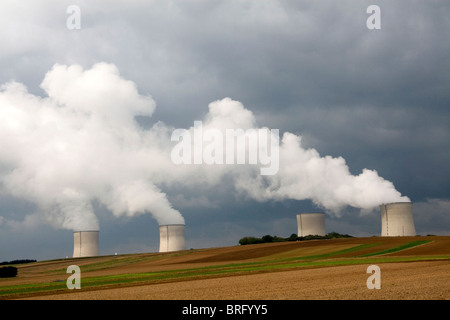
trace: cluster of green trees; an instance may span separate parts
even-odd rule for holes
[[[324,236],[314,235],[310,235],[302,237],[298,237],[295,233],[291,234],[290,236],[286,238],[275,236],[265,235],[260,238],[254,237],[244,237],[239,240],[239,244],[242,245],[262,243],[278,242],[291,241],[301,241],[306,240],[323,239],[346,238],[353,237],[347,234],[340,234],[336,232],[331,232]]]

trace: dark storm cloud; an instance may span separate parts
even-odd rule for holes
[[[70,31],[66,28],[67,8],[71,1],[44,1],[28,4],[12,3],[3,6],[0,15],[0,37],[2,44],[0,55],[0,85],[12,79],[25,83],[31,93],[44,94],[38,86],[45,73],[56,63],[81,65],[87,68],[100,61],[114,63],[124,78],[134,81],[142,94],[151,94],[157,104],[153,117],[140,119],[146,127],[159,120],[176,127],[188,127],[207,113],[208,103],[228,96],[241,102],[254,114],[258,124],[303,135],[305,145],[318,150],[322,155],[343,156],[354,175],[364,168],[376,169],[381,176],[393,182],[398,190],[418,203],[419,215],[434,212],[433,219],[417,219],[430,231],[448,213],[450,146],[450,63],[448,33],[450,26],[448,15],[450,4],[446,1],[223,1],[136,1],[122,2],[80,1],[82,29]],[[199,222],[211,210],[222,216],[230,215],[227,209],[217,210],[232,198],[215,191],[201,196],[175,194],[172,202],[181,205],[178,209],[190,212],[187,217]],[[381,30],[367,30],[367,6],[377,4],[381,9]],[[14,211],[9,201],[8,210],[1,211],[0,229],[16,219],[9,213]],[[351,221],[338,222],[333,220],[334,225],[349,229],[358,225],[357,218]],[[270,233],[269,227],[272,216],[267,215],[267,224],[252,232]],[[255,203],[243,201],[236,211],[245,212]],[[241,226],[236,216],[229,216],[228,228]],[[287,219],[288,212],[297,210],[290,206],[279,219]],[[308,204],[298,203],[299,210]],[[21,215],[16,221],[26,221]]]

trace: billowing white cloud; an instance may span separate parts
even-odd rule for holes
[[[302,200],[310,199],[317,205],[339,215],[341,210],[347,206],[351,206],[368,211],[383,203],[409,201],[408,197],[403,196],[397,191],[392,183],[379,176],[375,170],[363,169],[359,175],[352,175],[343,157],[322,156],[313,148],[306,149],[301,146],[301,137],[287,132],[283,136],[280,147],[280,169],[278,175],[260,177],[250,180],[239,180],[237,186],[251,194],[256,199],[262,200],[273,199],[279,200],[290,199]]]
[[[144,132],[135,121],[135,115],[151,115],[156,105],[151,97],[140,95],[134,84],[121,78],[116,67],[110,64],[98,63],[87,71],[76,65],[71,66],[55,65],[45,76],[42,86],[48,96],[44,98],[30,94],[22,84],[13,81],[2,86],[0,96],[0,143],[1,181],[4,188],[11,194],[37,203],[50,222],[57,227],[79,230],[99,228],[98,223],[92,208],[92,201],[97,200],[111,210],[114,214],[132,216],[149,210],[160,224],[172,221],[183,222],[183,217],[168,202],[165,194],[160,191],[148,177],[160,167],[153,162],[159,161],[158,150],[152,143],[151,133]]]
[[[161,186],[181,185],[186,188],[216,186],[223,183],[223,177],[231,177],[234,189],[260,201],[292,199],[310,199],[319,206],[336,213],[345,206],[370,209],[384,202],[409,201],[394,188],[392,183],[379,176],[376,171],[365,169],[357,176],[352,175],[343,158],[323,157],[314,149],[303,149],[300,137],[286,131],[282,138],[277,156],[277,170],[271,175],[260,175],[260,164],[174,164],[171,158],[174,143],[169,139],[174,129],[162,123],[157,123],[149,129],[143,129],[134,118],[139,115],[151,117],[155,109],[155,103],[150,96],[140,94],[133,82],[123,79],[113,64],[99,63],[86,70],[77,65],[55,65],[46,75],[41,85],[47,96],[41,97],[29,93],[24,85],[14,82],[5,83],[0,90],[0,180],[4,192],[36,203],[49,222],[56,227],[76,230],[99,229],[92,201],[102,204],[116,216],[133,216],[144,213],[151,213],[159,224],[184,223],[184,219],[178,210],[173,207]],[[226,137],[225,131],[229,129],[268,130],[257,126],[254,115],[239,102],[228,98],[211,102],[204,120],[203,133],[213,129],[217,137]],[[204,152],[214,142],[200,140]],[[195,126],[185,130],[195,136]],[[175,199],[189,200],[175,195]],[[245,151],[252,152],[248,145]],[[261,153],[264,148],[255,149]],[[206,197],[203,203],[210,203]],[[222,144],[224,154],[226,146]]]

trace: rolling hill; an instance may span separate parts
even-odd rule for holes
[[[197,249],[166,253],[145,253],[40,261],[18,266],[18,277],[0,279],[0,299],[222,299],[386,299],[399,298],[405,291],[403,286],[424,280],[421,289],[404,297],[415,299],[450,299],[450,236],[418,236],[414,237],[387,237],[349,238],[270,243],[228,247]],[[380,265],[382,276],[382,289],[374,291],[366,288],[366,279],[370,276],[366,272],[367,265]],[[71,290],[67,288],[66,281],[70,275],[66,272],[69,265],[78,265],[81,271],[81,290]],[[401,275],[412,275],[419,271],[426,273],[416,275],[416,280],[406,279],[399,283]],[[201,289],[184,294],[180,291],[181,287],[193,288],[201,284]],[[250,282],[254,288],[263,285],[263,289],[251,291]],[[211,293],[205,297],[205,291]],[[282,288],[275,285],[282,283]],[[164,294],[158,292],[163,289]],[[144,290],[141,294],[136,292]],[[224,289],[233,284],[229,289]]]

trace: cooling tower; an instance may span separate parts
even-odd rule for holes
[[[415,236],[416,234],[413,217],[412,204],[411,202],[398,202],[394,203],[384,204],[380,205],[381,219],[381,236]]]
[[[74,245],[73,256],[74,258],[79,257],[99,256],[99,231],[77,231],[73,233],[74,237]]]
[[[324,236],[326,235],[325,226],[325,213],[300,213],[302,214],[297,214],[297,218],[298,234],[299,237],[303,237],[309,235],[315,235]]]
[[[185,250],[185,225],[181,224],[173,224],[171,225],[160,225],[160,247],[159,252],[165,252],[174,251]]]

